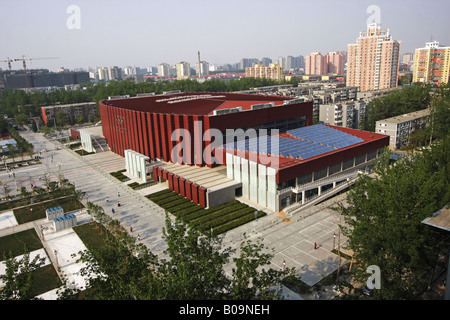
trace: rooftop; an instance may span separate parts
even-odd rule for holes
[[[447,231],[450,231],[450,209],[446,207],[445,207],[435,212],[433,216],[422,221],[422,223]]]
[[[382,122],[397,123],[401,123],[413,120],[427,116],[431,113],[429,109],[424,109],[418,111],[389,118],[381,120],[379,121]]]
[[[276,105],[282,105],[285,100],[293,100],[291,98],[272,96],[260,96],[251,94],[231,93],[222,93],[206,92],[188,93],[184,92],[180,93],[139,97],[134,97],[125,99],[103,100],[101,103],[105,105],[133,110],[137,111],[170,114],[210,115],[213,115],[214,110],[234,109],[241,106],[241,111],[250,110],[252,105],[268,104],[273,102]]]
[[[322,124],[318,124],[287,131],[275,136],[262,136],[253,138],[243,141],[227,143],[223,147],[229,151],[243,151],[249,154],[256,154],[259,156],[269,155],[278,157],[279,168],[295,165],[349,148],[361,145],[365,143],[385,138],[386,136],[374,133]]]

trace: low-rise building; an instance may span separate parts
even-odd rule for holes
[[[58,105],[41,107],[42,120],[46,126],[50,125],[54,125],[56,120],[56,114],[60,111],[64,112],[67,119],[75,121],[80,117],[83,117],[86,121],[96,116],[96,112],[97,104],[94,102],[87,102],[83,103],[70,104],[62,105]]]
[[[389,146],[393,149],[400,148],[406,145],[409,141],[410,134],[416,130],[424,128],[428,123],[428,118],[430,113],[430,109],[424,109],[422,110],[389,118],[377,121],[376,122],[375,132],[380,134],[389,135],[390,139]]]

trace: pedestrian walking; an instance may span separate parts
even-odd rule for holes
[[[137,239],[140,240],[140,234],[138,234]]]
[[[112,210],[112,214],[115,214],[115,211],[113,207]]]
[[[120,205],[120,201],[118,201],[118,207],[120,207],[121,203]]]
[[[284,271],[286,267],[286,263],[284,259],[283,261],[283,269]]]
[[[317,249],[317,245],[315,241],[314,245],[314,249]]]
[[[107,196],[106,198],[106,202],[109,202],[109,198]]]
[[[132,226],[130,226],[130,232],[134,231],[133,230]]]
[[[118,197],[120,197],[120,193],[119,192],[117,193]]]

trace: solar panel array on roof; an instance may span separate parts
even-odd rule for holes
[[[223,147],[246,151],[255,152],[287,157],[306,159],[332,151],[356,144],[364,141],[364,140],[344,132],[320,124],[286,131],[292,138],[263,136],[226,144]]]

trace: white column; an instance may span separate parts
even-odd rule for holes
[[[264,206],[267,206],[267,176],[266,171],[267,171],[265,166],[261,164],[258,164],[258,203]]]
[[[276,198],[277,193],[276,174],[277,170],[273,168],[269,167],[267,167],[267,207],[271,208],[272,210],[276,210],[277,205],[276,204],[277,199]]]
[[[241,171],[242,183],[242,196],[248,199],[250,198],[250,183],[249,178],[250,180],[249,173],[249,161],[246,159],[241,158],[242,167]]]
[[[226,157],[227,171],[227,178],[232,179],[234,178],[233,171],[233,155],[229,153],[226,153]]]
[[[249,161],[250,173],[249,177],[250,187],[250,200],[257,202],[258,202],[258,178],[257,167],[257,163],[252,161]]]

